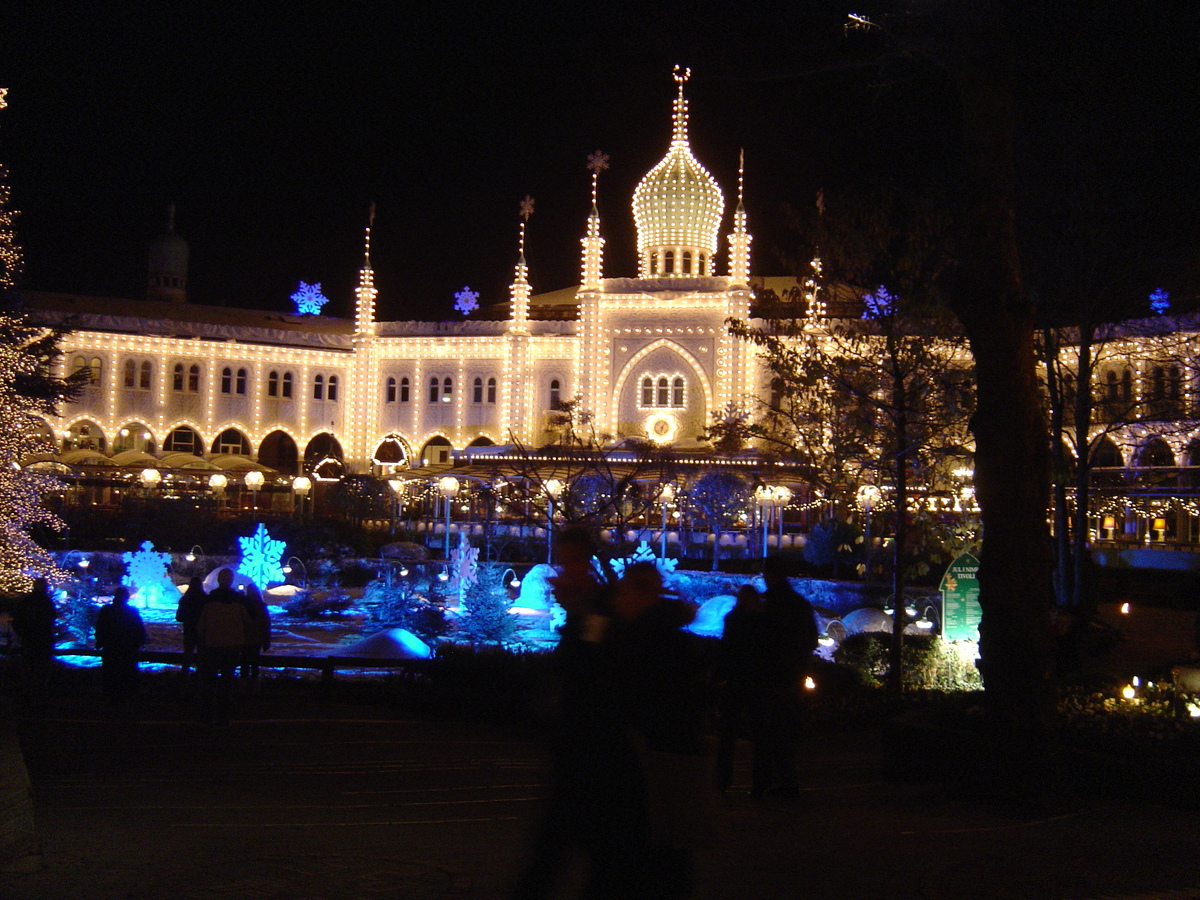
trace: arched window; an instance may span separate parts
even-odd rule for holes
[[[641,405],[644,407],[650,407],[654,405],[654,399],[653,380],[648,376],[643,378],[641,387],[642,401]]]
[[[152,364],[148,361],[143,361],[140,366],[139,381],[139,389],[144,390],[150,390],[152,377]]]
[[[72,363],[71,374],[76,375],[84,371],[87,367],[87,362],[84,356],[76,356]]]
[[[473,382],[473,392],[472,399],[474,404],[482,404],[483,400],[483,381],[481,377],[476,377]]]
[[[323,400],[325,396],[325,383],[324,376],[319,374],[314,377],[313,395],[313,399],[318,400]]]
[[[233,387],[233,374],[231,368],[226,367],[222,370],[220,386],[220,392],[223,394],[231,394]]]
[[[102,368],[102,360],[98,357],[92,357],[88,365],[89,371],[89,384],[94,385],[99,385],[101,380]]]
[[[137,385],[137,365],[134,360],[130,359],[125,361],[124,365],[123,382],[125,388],[135,388]]]
[[[449,377],[444,377],[442,384],[442,395],[441,399],[443,403],[451,403],[453,398],[453,380]]]
[[[684,405],[684,380],[681,376],[677,376],[673,379],[672,388],[672,398],[671,405],[676,408],[682,408]]]
[[[1151,400],[1157,400],[1164,399],[1166,391],[1166,382],[1165,371],[1163,367],[1159,366],[1153,368],[1152,373],[1152,383]]]
[[[270,397],[276,397],[279,393],[279,373],[273,370],[269,372],[267,380],[267,395]]]
[[[1122,372],[1121,385],[1121,401],[1127,403],[1131,403],[1133,399],[1133,388],[1132,384],[1133,378],[1133,374],[1131,369],[1127,368]]]
[[[172,387],[175,392],[181,392],[184,390],[185,378],[185,366],[181,363],[176,363],[173,369],[173,376]]]
[[[1119,381],[1117,373],[1113,370],[1109,370],[1106,375],[1106,391],[1105,400],[1111,403],[1116,403],[1119,398]]]
[[[683,251],[682,256],[682,274],[692,274],[692,253],[689,251]]]
[[[487,403],[492,404],[496,404],[496,380],[494,377],[487,380]]]
[[[657,390],[656,405],[659,407],[667,407],[669,404],[668,379],[664,376],[660,376],[657,383]]]
[[[778,378],[773,378],[770,384],[770,394],[769,405],[772,410],[780,410],[783,402],[784,386],[782,379]]]
[[[199,393],[200,373],[200,367],[196,364],[190,365],[188,376],[188,392],[195,393]]]
[[[673,250],[667,250],[664,254],[664,273],[669,275],[674,273],[674,266],[675,258]]]
[[[436,376],[431,378],[429,384],[429,403],[437,403],[439,399],[439,392],[440,384],[439,380]]]
[[[698,254],[697,267],[697,274],[704,274],[705,269],[706,255],[702,252]]]
[[[293,376],[291,372],[285,372],[282,377],[281,390],[281,396],[284,398],[292,398],[293,394]]]
[[[410,402],[410,381],[408,377],[402,377],[400,383],[400,393],[399,398],[400,402],[405,403]]]
[[[549,408],[553,410],[557,410],[561,408],[562,404],[561,399],[561,384],[558,379],[554,379],[550,382],[549,391]]]
[[[657,250],[651,253],[650,264],[650,273],[653,275],[658,273],[659,263],[659,256]]]
[[[235,390],[238,395],[245,395],[247,386],[247,370],[244,368],[238,368],[236,375],[236,381]]]
[[[385,397],[385,403],[392,403],[396,402],[397,392],[397,385],[395,377],[390,377],[386,380]]]
[[[1168,369],[1167,376],[1167,398],[1173,401],[1177,401],[1181,398],[1182,388],[1181,369],[1177,366],[1172,366]]]
[[[328,379],[327,398],[329,401],[336,402],[338,399],[338,375],[330,375]]]

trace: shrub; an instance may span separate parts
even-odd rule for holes
[[[956,691],[980,689],[983,684],[973,661],[976,654],[973,643],[945,641],[936,636],[906,636],[903,656],[905,688],[916,689]],[[890,666],[890,634],[869,632],[849,635],[835,651],[835,661],[854,670],[863,684],[872,687],[881,686],[886,679]]]

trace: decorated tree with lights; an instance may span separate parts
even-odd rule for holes
[[[47,437],[41,416],[54,414],[58,403],[76,393],[87,374],[64,380],[51,374],[59,356],[60,332],[31,325],[21,312],[15,292],[21,276],[23,259],[14,228],[18,212],[12,208],[6,168],[0,163],[0,591],[21,591],[29,589],[32,578],[41,575],[58,582],[65,577],[45,549],[34,540],[31,531],[37,528],[57,530],[63,526],[59,518],[42,504],[42,496],[62,486],[54,477],[29,470],[21,465],[31,454],[54,449]],[[0,111],[5,107],[4,91],[0,89]]]

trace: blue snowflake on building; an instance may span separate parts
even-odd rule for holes
[[[132,604],[145,608],[175,608],[179,599],[179,592],[166,572],[172,559],[169,554],[155,551],[152,542],[145,540],[137,551],[123,553],[121,558],[128,572],[122,576],[121,583],[129,589]]]
[[[464,286],[461,291],[455,292],[455,309],[465,316],[477,310],[479,306],[478,302],[479,292],[470,290],[469,286]]]
[[[1159,315],[1165,314],[1170,309],[1169,293],[1161,288],[1157,288],[1149,295],[1150,307],[1152,311]]]
[[[864,295],[863,300],[865,307],[863,319],[877,319],[884,318],[893,314],[896,297],[888,292],[884,285],[880,285],[877,291]]]
[[[272,539],[263,524],[259,523],[256,532],[251,536],[238,538],[242,556],[237,571],[255,583],[260,590],[265,590],[269,584],[285,582],[285,576],[281,563],[286,546],[285,542]]]
[[[294,302],[297,315],[319,315],[323,306],[329,301],[323,294],[320,283],[309,284],[300,280],[298,290],[289,297]]]

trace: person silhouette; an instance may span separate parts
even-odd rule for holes
[[[111,603],[104,606],[98,611],[94,629],[94,644],[101,651],[103,683],[111,706],[125,707],[136,690],[139,651],[148,637],[139,612],[129,605],[129,590],[123,586],[115,589]]]

